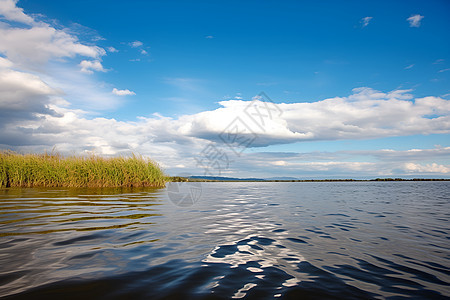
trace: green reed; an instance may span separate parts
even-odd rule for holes
[[[143,187],[147,186],[156,187],[163,187],[165,183],[166,178],[163,172],[157,164],[149,159],[134,154],[128,157],[116,157],[106,158],[94,155],[88,156],[73,156],[65,157],[59,154],[52,153],[38,154],[21,154],[10,151],[0,151],[0,187]]]

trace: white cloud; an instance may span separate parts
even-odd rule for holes
[[[5,58],[1,57],[0,58],[0,69],[3,68],[11,68],[13,65],[13,63],[9,60]]]
[[[446,68],[446,69],[439,70],[438,72],[440,73],[445,72],[450,70],[450,68]]]
[[[129,43],[128,44],[129,46],[133,48],[140,48],[139,51],[142,55],[146,55],[149,53],[146,50],[141,48],[143,45],[144,44],[140,41],[137,40]],[[136,60],[132,60],[134,61],[138,61],[138,59],[134,59]]]
[[[111,95],[134,95],[133,91],[113,89],[108,85],[102,90],[92,77],[80,72],[73,72],[79,67],[86,73],[97,71],[108,71],[101,65],[101,58],[106,52],[102,48],[81,43],[74,33],[57,29],[42,22],[36,23],[11,1],[2,1],[0,5],[0,11],[6,19],[12,22],[22,22],[26,27],[14,27],[5,23],[0,28],[0,119],[0,147],[26,151],[42,151],[51,149],[54,145],[62,153],[81,153],[92,151],[104,155],[128,154],[132,151],[148,155],[165,166],[175,166],[193,172],[202,173],[194,159],[211,141],[222,147],[227,147],[218,137],[238,115],[251,132],[258,133],[258,137],[250,147],[307,141],[348,139],[352,140],[416,134],[450,134],[450,101],[437,97],[415,98],[403,89],[386,93],[367,88],[356,89],[348,97],[337,97],[309,103],[279,103],[282,114],[265,110],[267,103],[257,101],[253,104],[264,114],[273,113],[271,119],[256,115],[251,118],[243,112],[250,102],[239,99],[222,101],[217,109],[172,118],[156,115],[149,117],[140,117],[133,121],[126,121],[97,117],[89,109],[97,110],[117,108],[118,98]],[[448,160],[450,149],[445,148],[402,151],[382,150],[366,152],[298,153],[293,155],[245,153],[228,172],[241,172],[246,169],[267,172],[267,166],[295,174],[302,170],[308,174],[331,172],[335,174],[387,174],[401,171],[407,174],[448,174],[448,164],[438,160]],[[185,94],[201,90],[197,80],[186,78],[173,78],[166,80]],[[372,161],[350,161],[355,156],[370,157]],[[264,123],[260,128],[254,121],[263,119]],[[141,47],[142,43],[136,40],[135,48]],[[234,134],[229,127],[225,133]]]
[[[211,35],[209,35],[204,38],[208,39],[212,39],[215,37]]]
[[[135,48],[141,47],[143,44],[141,41],[136,41],[138,40],[134,41],[128,44],[132,47]]]
[[[24,151],[49,149],[54,145],[63,153],[82,153],[89,150],[104,155],[126,154],[132,151],[148,155],[165,166],[178,166],[181,160],[187,171],[201,173],[194,159],[210,141],[215,141],[218,146],[231,151],[217,136],[239,115],[244,123],[259,135],[252,146],[263,146],[302,141],[348,139],[363,139],[390,136],[402,136],[412,134],[450,133],[450,101],[435,97],[414,98],[405,91],[395,91],[384,93],[367,88],[355,89],[353,94],[347,97],[328,99],[311,103],[278,104],[283,112],[281,116],[274,113],[272,120],[266,119],[264,128],[254,127],[250,118],[245,118],[242,113],[249,101],[237,100],[221,101],[221,108],[190,115],[183,115],[175,119],[157,115],[153,117],[140,117],[135,121],[120,121],[104,118],[87,118],[84,112],[62,107],[50,99],[57,96],[57,92],[35,81],[36,91],[43,91],[41,109],[46,107],[54,112],[42,111],[40,120],[31,118],[26,122],[5,122],[5,129],[0,137],[0,144],[13,145]],[[406,151],[383,150],[369,151],[343,151],[331,153],[299,153],[291,155],[276,153],[269,154],[245,153],[241,159],[235,156],[234,168],[228,172],[241,172],[246,169],[263,174],[270,165],[272,171],[289,175],[302,174],[314,176],[322,174],[336,174],[344,177],[361,175],[370,176],[397,174],[446,174],[447,166],[437,161],[450,158],[450,147],[431,149],[413,149]],[[125,95],[132,91],[113,89],[113,93]],[[261,113],[266,113],[263,103],[255,102],[259,107]],[[370,158],[354,162],[354,157]],[[28,145],[19,143],[26,140]]]
[[[120,51],[113,47],[109,47],[107,48],[108,52],[115,53]]]
[[[1,148],[8,147],[23,146],[30,145],[39,144],[43,143],[33,136],[33,128],[39,127],[46,116],[57,118],[63,116],[55,111],[52,106],[56,103],[64,105],[63,101],[58,101],[57,97],[62,93],[54,89],[44,82],[37,76],[32,74],[11,70],[7,68],[8,64],[3,59],[0,70],[0,143],[5,145]]]
[[[360,88],[354,90],[353,94],[347,97],[338,97],[310,103],[282,103],[277,105],[284,114],[265,119],[264,128],[260,128],[250,117],[243,113],[250,102],[241,100],[232,100],[219,102],[223,107],[212,111],[207,111],[191,116],[185,116],[185,119],[189,119],[189,130],[184,133],[192,136],[214,140],[219,140],[218,135],[238,116],[249,130],[259,136],[253,146],[265,146],[273,144],[320,140],[361,139],[420,134],[443,133],[450,133],[450,102],[444,99],[433,97],[418,98],[411,102],[412,98],[406,90],[396,90],[389,93],[384,93],[368,88]],[[257,103],[262,114],[267,113],[262,102]],[[431,119],[429,115],[437,115]]]
[[[366,27],[372,19],[374,17],[366,17],[362,18],[360,22],[362,23],[362,27]]]
[[[255,133],[259,136],[251,146],[263,146],[304,141],[358,139],[377,138],[391,136],[401,136],[417,134],[450,133],[450,101],[436,97],[418,98],[411,102],[412,96],[405,91],[395,91],[388,93],[379,92],[368,88],[355,89],[355,93],[347,97],[328,99],[311,103],[294,103],[277,105],[283,112],[281,116],[273,114],[272,119],[266,118],[262,129],[249,117],[242,113],[250,102],[241,100],[231,100],[219,102],[222,107],[215,110],[201,112],[193,115],[182,115],[178,119],[162,118],[140,118],[139,123],[130,124],[138,133],[149,124],[156,127],[147,131],[155,134],[154,139],[160,141],[178,141],[197,140],[221,142],[219,134],[226,132],[233,133],[232,128],[225,129],[238,115],[243,123],[239,124],[251,130],[247,134]],[[132,91],[114,89],[113,93],[120,95],[132,94]],[[267,114],[263,102],[255,102],[259,107],[260,113]]]
[[[286,167],[293,167],[297,169],[301,169],[303,171],[329,171],[335,169],[343,169],[349,171],[358,171],[367,170],[377,164],[370,162],[352,162],[342,161],[320,162],[294,162],[290,163],[284,162],[281,165],[278,161],[272,164],[280,166]]]
[[[17,67],[35,71],[43,66],[50,60],[60,60],[66,58],[73,58],[78,55],[97,59],[106,54],[105,50],[100,47],[87,45],[80,43],[75,35],[69,33],[71,30],[59,30],[44,22],[35,22],[33,18],[23,12],[23,9],[16,6],[17,1],[11,0],[0,0],[0,15],[6,20],[0,27],[0,53],[7,57]],[[25,26],[14,26],[14,22],[26,24]]]
[[[385,161],[400,162],[408,161],[409,162],[417,162],[422,160],[431,159],[439,159],[443,158],[450,157],[450,147],[436,147],[433,149],[411,149],[402,151],[389,149],[376,150],[356,151],[344,151],[341,153],[353,156],[357,155],[360,156],[370,156],[379,160]]]
[[[414,67],[415,65],[416,64],[411,64],[407,66],[403,69],[410,69]]]
[[[81,68],[81,72],[91,74],[95,71],[105,72],[108,71],[104,69],[100,61],[98,60],[91,61],[85,60],[83,60],[79,65]]]
[[[441,173],[443,174],[450,173],[450,165],[444,166],[446,165],[440,165],[435,163],[429,164],[404,163],[404,168],[407,172],[416,173]]]
[[[4,54],[13,62],[21,67],[29,69],[35,69],[47,63],[50,59],[71,58],[77,55],[94,58],[98,58],[106,53],[102,48],[95,46],[89,46],[79,43],[76,37],[65,32],[51,27],[46,24],[41,23],[37,26],[29,28],[22,28],[0,27],[0,53]]]
[[[416,14],[411,16],[407,19],[408,23],[409,21],[410,27],[420,27],[421,23],[421,20],[425,17],[418,14]]]
[[[80,71],[80,65],[52,64],[47,67],[46,74],[39,74],[40,78],[50,86],[63,92],[64,99],[70,103],[71,107],[78,108],[89,111],[93,114],[98,114],[100,111],[117,109],[121,104],[121,100],[117,97],[113,97],[111,94],[112,85],[104,82],[99,82],[96,77]]]
[[[23,12],[23,9],[16,6],[17,0],[1,0],[0,3],[0,15],[4,17],[5,19],[26,24],[32,24],[34,23],[34,19]]]
[[[131,91],[127,89],[123,90],[118,90],[117,88],[113,88],[112,93],[119,96],[136,95],[135,92]]]
[[[59,94],[57,102],[51,95],[52,101],[59,103],[65,102],[83,108],[101,110],[116,107],[119,103],[117,97],[111,97],[109,87],[103,88],[104,83],[97,82],[92,78],[81,72],[75,72],[81,66],[84,72],[92,72],[93,70],[106,71],[100,63],[100,57],[106,53],[103,49],[94,45],[85,45],[78,40],[76,31],[80,30],[80,35],[84,36],[90,29],[80,25],[69,28],[56,29],[42,21],[24,25],[17,25],[12,16],[7,14],[7,20],[1,23],[0,30],[0,68],[4,69],[3,74],[8,71],[11,75],[13,70],[20,73],[23,78],[35,78],[34,83],[38,80],[48,86]],[[22,90],[27,88],[18,86],[16,91],[16,95],[22,95]],[[10,11],[23,12],[19,7]],[[50,103],[47,99],[42,98],[46,105]],[[60,98],[64,94],[65,101]],[[15,2],[8,1],[9,5]],[[1,5],[7,3],[0,1]]]
[[[390,176],[394,175],[404,177],[425,175],[429,175],[437,177],[446,176],[450,170],[448,163],[450,156],[450,147],[442,148],[438,147],[433,149],[412,149],[403,151],[389,150],[346,151],[328,152],[308,152],[304,153],[284,152],[281,153],[273,152],[248,153],[233,164],[239,165],[239,170],[244,170],[249,169],[259,173],[266,172],[269,177],[273,174],[282,174],[297,177],[321,178],[332,177],[346,178],[359,177],[372,178]],[[266,169],[270,169],[269,173]]]
[[[47,110],[48,96],[57,95],[60,93],[49,86],[37,76],[32,74],[2,68],[0,71],[0,107],[3,115],[10,111],[22,111],[27,110],[31,113],[40,113],[43,111]]]

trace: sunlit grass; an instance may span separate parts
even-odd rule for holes
[[[65,157],[59,154],[52,153],[38,154],[21,154],[10,151],[0,151],[0,186],[3,187],[143,187],[147,186],[158,187],[163,187],[165,183],[166,178],[159,166],[154,162],[141,156],[133,155],[129,157],[118,157],[106,158],[94,155],[85,157],[81,156],[73,156]]]

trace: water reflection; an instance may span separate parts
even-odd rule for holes
[[[285,287],[289,287],[297,285],[301,280],[297,277],[298,273],[294,271],[297,267],[305,258],[297,252],[295,252],[273,239],[269,238],[250,235],[243,239],[228,244],[217,246],[202,262],[212,264],[220,263],[229,265],[232,268],[244,268],[254,274],[254,278],[262,280],[265,276],[264,273],[266,268],[274,267],[284,271],[284,272],[293,276],[280,284]],[[240,288],[232,298],[241,298],[245,296],[247,291],[256,286],[257,284],[248,281],[241,290]],[[218,279],[215,284],[221,284]]]
[[[225,298],[282,299],[321,298],[361,299],[397,297],[446,298],[450,296],[448,289],[450,278],[448,240],[450,185],[445,183],[317,183],[293,184],[261,183],[202,183],[202,200],[191,206],[176,206],[162,189],[0,189],[0,296],[15,295],[20,299],[50,298],[137,298],[144,299]]]
[[[127,268],[134,269],[130,265],[134,258],[113,249],[141,246],[158,240],[149,229],[157,224],[157,219],[164,216],[157,209],[162,203],[157,190],[119,189],[2,189],[1,193],[0,216],[0,264],[4,267],[0,278],[8,283],[0,286],[0,296],[63,279],[72,278],[91,278],[97,275],[119,271]]]

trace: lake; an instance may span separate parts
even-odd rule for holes
[[[116,298],[145,299],[381,299],[387,298],[450,299],[450,252],[449,248],[450,182],[304,182],[296,183],[242,182],[222,182],[218,183],[172,183],[169,189],[0,189],[0,296],[9,299],[112,299]]]

